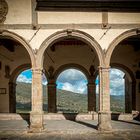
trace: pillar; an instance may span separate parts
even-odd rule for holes
[[[96,111],[96,87],[95,83],[88,83],[87,87],[88,89],[88,111],[89,113],[92,112]],[[94,82],[94,81],[93,80],[93,82]]]
[[[136,82],[134,80],[132,83],[132,110],[136,110]]]
[[[48,85],[48,112],[51,113],[56,113],[57,112],[56,101],[56,84],[54,83],[48,83],[47,87]]]
[[[110,68],[103,67],[99,67],[99,106],[98,121],[98,130],[105,131],[111,131],[112,128],[111,123],[111,119],[110,104],[110,85],[109,72]]]
[[[140,79],[136,79],[136,111],[140,112]]]
[[[9,82],[9,112],[12,113],[16,113],[16,86],[17,84],[13,82]]]
[[[43,128],[43,95],[42,90],[43,92],[42,87],[42,69],[32,69],[32,110],[30,114],[30,132],[40,132]]]
[[[132,113],[132,84],[129,80],[127,76],[125,75],[124,79],[125,77],[125,113]]]

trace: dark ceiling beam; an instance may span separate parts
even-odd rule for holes
[[[139,12],[140,10],[140,0],[35,0],[37,1],[37,5],[36,10],[41,11],[98,11],[103,12],[101,11],[118,12]]]

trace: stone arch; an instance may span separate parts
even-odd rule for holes
[[[130,78],[131,78],[132,82],[136,82],[134,74],[131,70],[129,70],[131,69],[126,66],[122,64],[116,63],[111,63],[111,67],[116,68],[121,70],[125,73],[129,74]]]
[[[68,69],[72,69],[71,68],[78,70],[82,72],[86,78],[87,82],[87,111],[90,112],[92,111],[96,111],[96,101],[95,86],[94,82],[95,78],[94,80],[94,75],[90,75],[90,74],[87,69],[86,69],[82,66],[78,64],[72,63],[68,63],[70,64],[66,64],[61,66],[55,71],[54,76],[54,82],[56,83],[58,76],[64,71]]]
[[[30,69],[31,67],[31,65],[29,64],[25,64],[18,66],[12,73],[10,77],[9,83],[10,82],[15,83],[18,76],[21,72],[27,69]]]
[[[5,30],[1,30],[0,32],[0,36],[5,37],[7,37],[15,40],[19,42],[27,51],[30,57],[32,67],[35,67],[35,63],[36,65],[35,60],[35,56],[33,51],[30,45],[28,45],[30,44],[26,42],[24,38],[20,36],[15,33]]]
[[[114,39],[109,46],[106,52],[105,60],[106,66],[109,66],[110,64],[111,57],[113,52],[118,44],[125,39],[132,36],[140,34],[138,33],[139,31],[139,29],[132,29],[127,31],[126,31]]]
[[[44,53],[47,47],[62,39],[71,37],[76,38],[84,42],[92,47],[95,51],[97,56],[98,56],[99,64],[100,66],[104,66],[104,59],[103,59],[104,57],[103,52],[101,47],[98,43],[93,37],[86,33],[82,31],[72,29],[68,29],[68,30],[59,31],[55,33],[50,36],[42,43],[40,48],[37,54],[37,63],[38,67],[42,68],[43,66],[44,57]]]
[[[90,78],[89,72],[82,66],[78,64],[66,64],[61,66],[55,71],[54,76],[54,81],[56,81],[61,72],[62,72],[67,69],[73,68],[77,70],[80,70],[86,77],[89,82],[89,76]]]
[[[90,75],[87,69],[86,69],[82,66],[78,64],[72,63],[68,63],[70,64],[66,64],[62,65],[58,68],[57,69],[54,74],[54,80],[53,80],[55,85],[57,86],[56,82],[60,74],[66,70],[70,69],[74,69],[79,71],[83,73],[81,74],[84,74],[84,76],[87,81],[87,83],[89,83],[90,79]],[[55,102],[59,101],[57,100],[58,98],[57,97],[57,93],[56,95],[57,91],[56,90],[55,97]],[[88,93],[87,94],[87,112],[88,110],[88,97],[89,97]],[[88,92],[88,84],[87,85],[87,92]],[[57,109],[57,106],[56,107]]]

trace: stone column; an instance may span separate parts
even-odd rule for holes
[[[48,83],[47,87],[48,85],[48,112],[51,113],[56,113],[57,112],[56,101],[56,84],[54,83]]]
[[[112,128],[111,123],[111,119],[110,104],[110,85],[109,72],[110,68],[103,67],[99,67],[99,106],[98,121],[98,129],[102,131],[111,131]]]
[[[125,74],[125,78],[124,76],[125,80],[125,113],[132,113],[132,84],[129,80]]]
[[[90,113],[96,111],[96,87],[95,83],[88,83],[87,87],[88,89],[88,112]],[[94,81],[93,80],[93,82],[94,82]]]
[[[133,81],[132,84],[132,110],[136,110],[136,82]]]
[[[136,111],[139,111],[140,113],[140,79],[136,79]]]
[[[18,84],[11,82],[9,82],[9,112],[12,113],[16,113],[16,85]]]
[[[43,113],[44,115],[43,110],[43,95],[42,91],[43,93],[42,84],[42,69],[32,69],[32,110],[30,114],[30,132],[40,132],[43,128]]]

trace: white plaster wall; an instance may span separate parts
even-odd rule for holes
[[[7,13],[5,24],[31,24],[32,19],[31,14],[32,16],[31,11],[32,13],[31,8],[31,0],[6,0],[8,4],[8,15]]]
[[[139,24],[140,22],[140,13],[125,13],[117,12],[119,13],[109,12],[108,15],[108,22],[114,24]]]
[[[25,39],[31,46],[34,49],[39,49],[44,40],[48,38],[51,35],[57,32],[57,31],[61,31],[65,29],[41,29],[37,32],[38,31],[36,30],[10,30],[10,31],[15,33],[19,35]],[[103,49],[107,49],[111,42],[118,36],[129,29],[110,29],[103,37],[103,35],[106,31],[107,30],[99,29],[78,29],[90,35],[99,43],[102,48]],[[38,33],[34,36],[34,35],[36,32]],[[31,41],[32,36],[33,38]]]
[[[95,39],[100,45],[103,50],[105,49],[106,51],[107,49],[114,39],[120,35],[124,32],[130,29],[110,29],[106,32],[107,29],[83,29],[81,30],[87,33],[93,37],[94,39],[95,37]],[[105,36],[104,34],[105,32]]]
[[[100,12],[96,13],[98,12],[38,12],[38,23],[41,24],[69,24],[71,23],[76,24],[83,23],[81,24],[88,23],[101,23],[102,19],[102,13]]]

